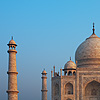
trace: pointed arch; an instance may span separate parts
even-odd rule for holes
[[[68,98],[67,100],[73,100],[69,98]]]
[[[73,94],[73,85],[71,83],[67,83],[65,86],[65,95]]]
[[[76,72],[74,70],[73,75],[76,75]]]
[[[85,99],[96,98],[94,100],[98,99],[99,100],[100,100],[100,83],[94,80],[90,82],[86,85],[85,90]]]

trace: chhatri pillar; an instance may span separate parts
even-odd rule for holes
[[[16,55],[17,51],[16,50],[16,46],[17,46],[14,40],[13,41],[13,36],[12,38],[9,42],[9,44],[7,44],[9,47],[8,54],[9,52],[9,60],[8,73],[7,71],[8,77],[8,91],[7,89],[8,96],[8,100],[18,100],[18,95],[19,91],[17,89],[17,75],[18,73],[16,67]]]

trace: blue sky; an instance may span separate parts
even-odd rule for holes
[[[17,71],[19,72],[18,77],[19,100],[41,100],[41,73],[44,68],[45,68],[48,74],[47,73],[48,81],[47,79],[48,87],[48,100],[50,100],[51,92],[50,84],[51,79],[50,76],[50,72],[55,64],[56,68],[56,71],[59,71],[61,67],[62,68],[63,68],[65,63],[69,60],[70,56],[71,56],[73,61],[75,61],[75,52],[80,43],[81,43],[88,37],[92,34],[92,27],[93,21],[95,24],[96,33],[99,37],[100,35],[100,0],[46,0],[0,0],[0,42],[1,46],[0,51],[0,96],[1,100],[7,100],[7,92],[6,94],[8,78],[7,74],[8,68],[8,57],[9,57],[7,53],[8,48],[7,44],[10,40],[12,35],[13,36],[15,41],[18,45],[17,50],[18,51],[17,56]]]

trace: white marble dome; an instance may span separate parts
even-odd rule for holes
[[[77,65],[94,64],[92,63],[97,64],[99,61],[100,63],[100,39],[94,32],[90,37],[85,40],[82,44],[80,44],[76,51],[75,56],[75,61],[77,61]],[[93,62],[94,61],[96,62]]]
[[[71,60],[69,61],[65,64],[64,69],[76,69],[76,64],[72,61]]]

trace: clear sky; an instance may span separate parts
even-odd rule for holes
[[[7,52],[8,48],[7,44],[10,40],[12,35],[13,37],[14,35],[14,39],[17,44],[18,44],[17,51],[18,51],[17,56],[17,62],[18,80],[19,100],[41,100],[41,73],[44,68],[45,68],[48,74],[47,73],[48,81],[47,79],[48,87],[48,100],[50,100],[51,94],[51,89],[50,85],[51,77],[50,79],[51,74],[50,73],[54,65],[56,66],[56,71],[59,71],[61,67],[62,68],[63,68],[65,63],[69,60],[70,56],[72,57],[72,61],[75,61],[75,52],[80,43],[81,43],[88,37],[92,34],[92,27],[93,21],[95,24],[96,33],[99,37],[100,35],[100,0],[0,0],[0,100],[7,100],[7,94],[6,92],[8,84],[7,85],[8,79],[7,73],[8,69],[8,57],[9,57]]]

